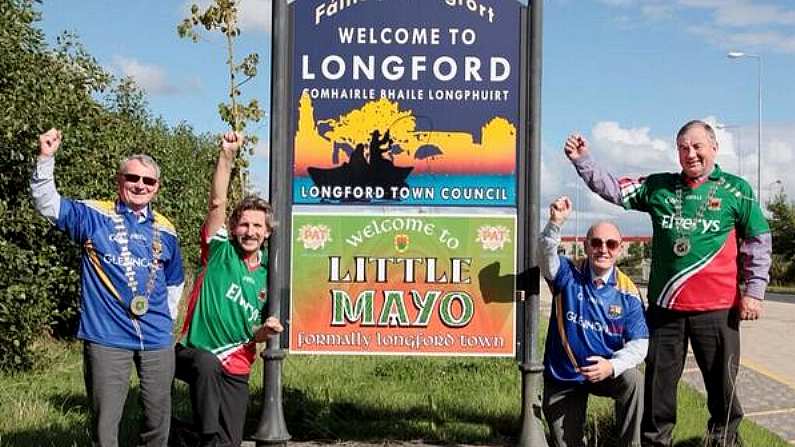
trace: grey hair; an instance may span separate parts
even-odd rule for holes
[[[605,224],[611,225],[615,228],[619,235],[619,237],[622,237],[621,231],[618,225],[614,221],[605,219],[603,220],[599,220],[594,222],[587,230],[585,244],[592,237],[593,229],[600,225]]]
[[[152,167],[155,172],[155,176],[159,181],[160,177],[160,168],[156,161],[150,156],[145,154],[136,154],[127,157],[120,161],[119,167],[116,175],[121,175],[125,173],[124,170],[128,163],[135,160],[138,161],[145,166]]]
[[[677,140],[689,130],[695,127],[699,127],[705,130],[712,143],[717,146],[717,140],[715,132],[711,125],[701,120],[691,120],[681,127],[676,136]]]

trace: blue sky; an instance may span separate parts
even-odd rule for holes
[[[757,183],[757,58],[728,59],[725,54],[732,49],[761,56],[763,96],[762,200],[781,188],[795,198],[795,179],[787,174],[795,164],[795,90],[791,85],[795,69],[795,2],[784,0],[547,0],[544,5],[544,61],[542,122],[542,204],[561,194],[579,198],[580,232],[584,232],[585,223],[598,218],[617,218],[626,233],[643,234],[651,232],[645,214],[621,212],[584,189],[562,154],[561,144],[569,132],[581,132],[591,143],[594,156],[617,174],[638,175],[655,171],[678,171],[673,138],[678,126],[693,118],[705,119],[727,128],[718,130],[720,144],[719,161],[723,168],[744,175],[754,187]],[[171,123],[187,122],[200,131],[220,132],[224,130],[215,108],[225,97],[226,82],[225,51],[221,37],[208,35],[197,44],[177,36],[176,27],[194,1],[139,0],[134,2],[87,0],[52,0],[42,3],[42,26],[51,41],[63,30],[75,31],[90,53],[113,74],[132,76],[146,92],[152,112]],[[266,0],[242,0],[240,54],[257,51],[262,61],[258,78],[244,87],[244,95],[257,96],[265,107],[269,104],[270,2]],[[253,162],[255,180],[263,185],[267,182],[268,118],[253,129],[262,139]],[[573,233],[576,226],[572,223],[563,232]]]

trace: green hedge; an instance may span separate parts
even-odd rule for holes
[[[161,165],[163,182],[155,207],[174,222],[181,235],[186,267],[190,268],[198,259],[197,231],[206,211],[207,193],[217,151],[214,137],[208,134],[198,134],[186,124],[173,127],[150,115],[143,95],[130,80],[114,80],[80,45],[75,37],[65,34],[59,38],[57,47],[50,49],[37,25],[38,16],[33,0],[0,0],[0,158],[0,317],[0,331],[4,339],[0,346],[0,369],[24,369],[35,365],[31,342],[42,334],[74,334],[79,300],[79,250],[34,211],[29,194],[29,180],[38,152],[38,135],[52,127],[63,129],[64,141],[56,157],[56,182],[62,195],[75,198],[113,199],[116,193],[113,179],[120,159],[133,153],[144,152],[153,156]]]

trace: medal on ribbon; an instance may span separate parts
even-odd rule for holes
[[[148,310],[149,306],[149,302],[146,296],[138,295],[131,300],[130,306],[130,310],[133,315],[140,317],[144,315]]]

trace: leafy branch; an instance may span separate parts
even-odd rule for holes
[[[238,17],[240,0],[213,0],[203,11],[196,3],[191,6],[190,17],[184,19],[177,27],[178,35],[182,38],[189,38],[194,42],[199,42],[201,29],[207,32],[219,32],[225,36],[226,42],[228,73],[229,77],[228,92],[229,103],[224,102],[218,103],[218,111],[222,121],[229,124],[232,129],[237,132],[243,132],[248,123],[255,123],[260,121],[264,114],[256,98],[251,99],[247,104],[240,103],[241,87],[257,75],[259,59],[259,55],[255,53],[248,54],[238,63],[235,59],[235,39],[240,36],[240,30],[238,26]],[[253,154],[253,149],[258,139],[252,135],[246,139],[244,148],[249,154]],[[245,189],[245,182],[240,171],[241,188]]]

